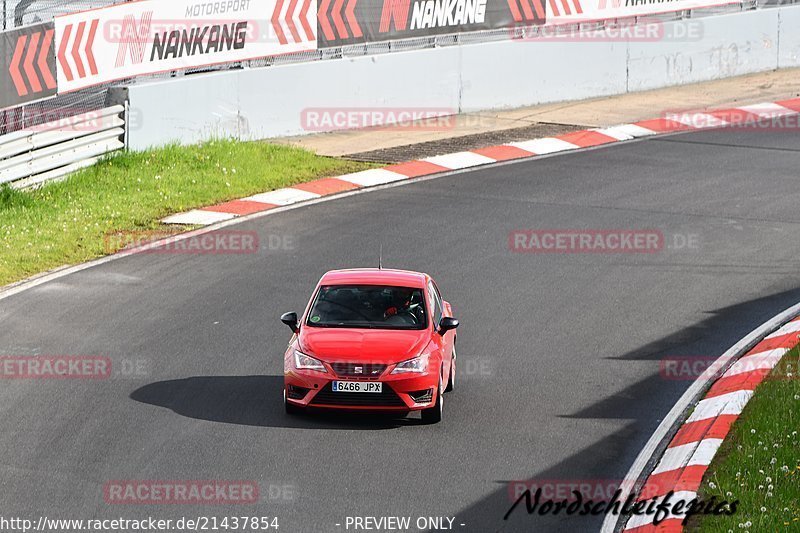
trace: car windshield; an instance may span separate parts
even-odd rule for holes
[[[422,289],[390,286],[322,286],[317,294],[307,320],[307,325],[314,327],[336,327],[402,329],[425,329],[427,325],[427,316]]]

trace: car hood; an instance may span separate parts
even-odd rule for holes
[[[388,364],[399,362],[418,356],[427,345],[430,339],[430,332],[426,330],[353,329],[347,328],[324,328],[302,327],[298,340],[300,350],[324,361],[331,362],[351,361],[356,362],[377,362]]]

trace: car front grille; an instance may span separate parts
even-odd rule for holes
[[[405,407],[406,405],[400,397],[384,382],[381,393],[333,392],[331,383],[328,383],[325,387],[318,392],[312,399],[310,403],[312,405],[374,406],[379,407]]]
[[[364,378],[377,379],[385,370],[388,365],[382,364],[360,363],[346,362],[338,362],[330,364],[337,376],[346,377]]]

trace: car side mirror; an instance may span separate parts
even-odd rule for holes
[[[450,317],[442,317],[439,324],[439,334],[444,335],[447,331],[456,329],[459,325],[459,321],[457,319]]]
[[[299,330],[297,313],[293,312],[286,312],[281,317],[281,321],[292,329],[293,333],[297,333]]]

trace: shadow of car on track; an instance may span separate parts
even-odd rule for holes
[[[533,454],[529,463],[521,463],[515,479],[496,480],[496,487],[484,497],[455,512],[459,521],[467,524],[463,531],[545,531],[549,533],[570,533],[599,530],[605,516],[545,513],[528,513],[524,502],[517,506],[506,521],[504,517],[513,504],[517,485],[527,483],[527,487],[546,486],[551,490],[560,489],[569,494],[573,484],[579,483],[598,491],[605,489],[607,500],[627,474],[627,470],[661,421],[661,417],[668,412],[692,382],[689,378],[678,379],[662,377],[654,364],[654,373],[622,388],[612,387],[596,402],[574,412],[554,415],[560,418],[601,425],[606,431],[593,443],[563,458],[560,462],[537,469]],[[610,362],[647,361],[654,363],[672,356],[689,357],[705,354],[719,355],[762,323],[800,299],[800,289],[792,289],[720,308],[706,310],[703,318],[622,354],[606,358]]]
[[[150,383],[132,392],[129,397],[138,402],[168,408],[177,414],[191,418],[226,423],[253,426],[317,429],[362,429],[367,430],[390,429],[421,424],[421,420],[387,415],[332,412],[320,412],[291,416],[284,412],[282,395],[283,376],[203,376]]]

